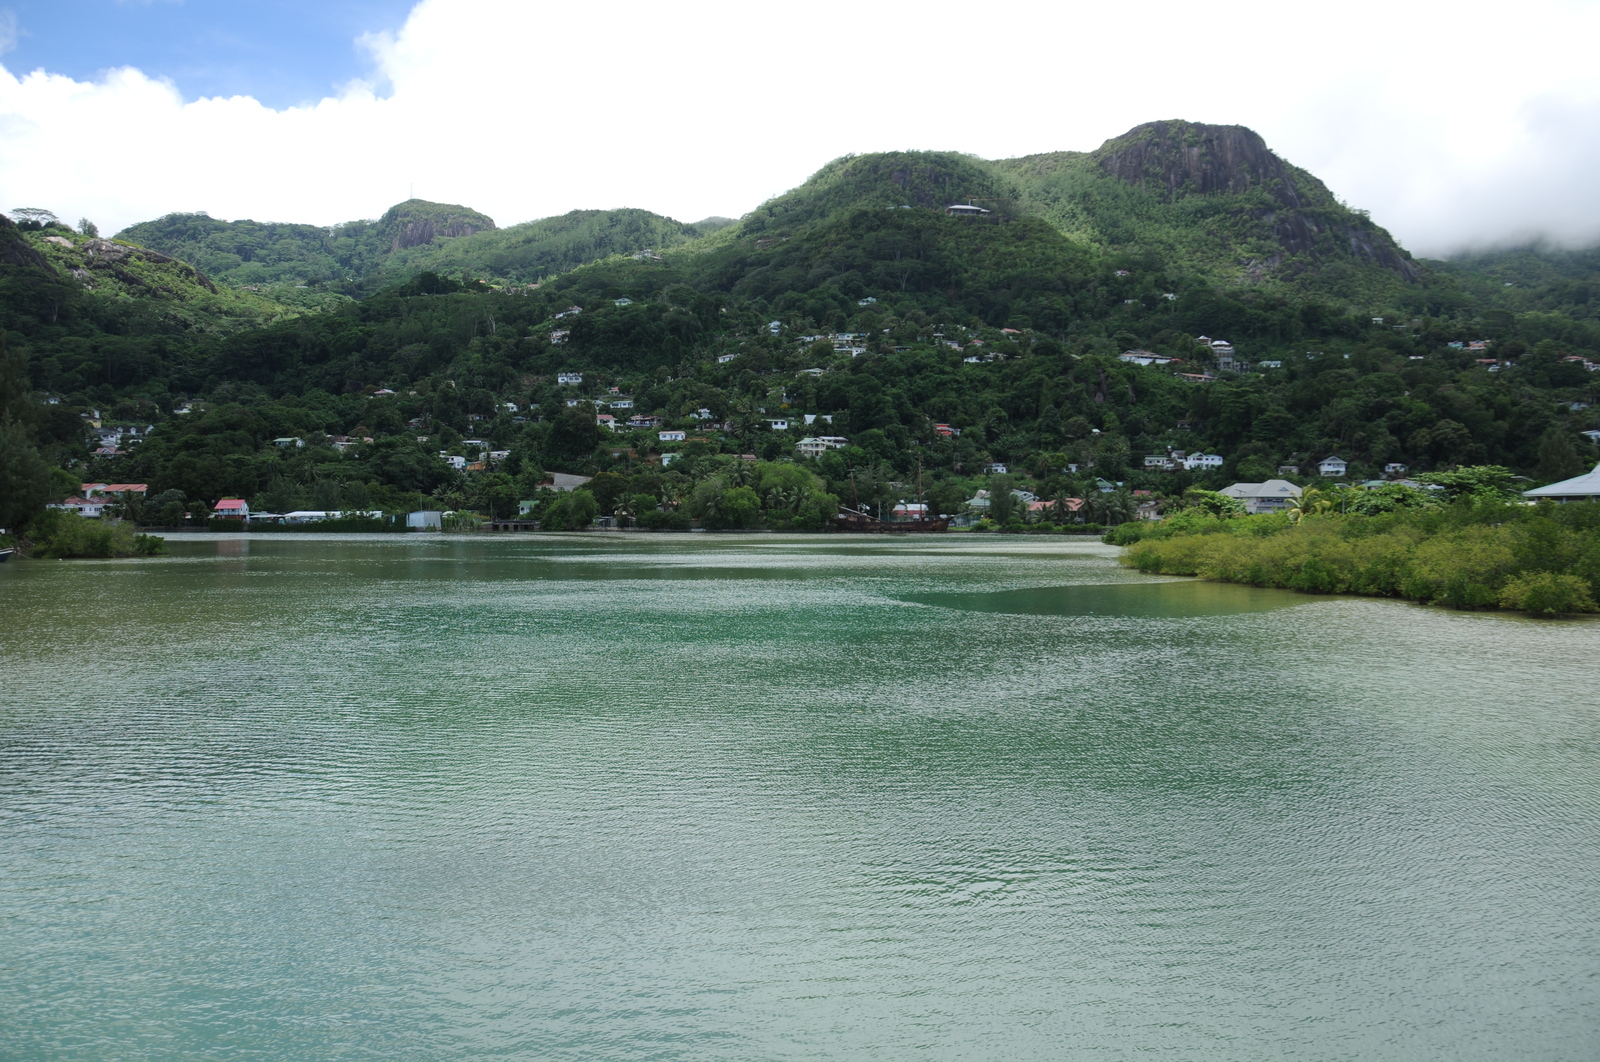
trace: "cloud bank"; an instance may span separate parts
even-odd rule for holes
[[[505,224],[587,207],[639,206],[686,220],[743,213],[843,153],[910,148],[960,150],[988,157],[1091,148],[1138,123],[1163,117],[1251,125],[1286,159],[1318,175],[1352,205],[1366,208],[1415,252],[1432,255],[1539,235],[1570,245],[1600,242],[1600,199],[1591,192],[1600,155],[1600,77],[1587,51],[1600,36],[1600,5],[1576,0],[1531,0],[1513,9],[1483,4],[1353,2],[1309,11],[1249,0],[1220,9],[1190,3],[914,5],[875,2],[612,4],[603,10],[530,0],[421,0],[397,34],[368,37],[373,74],[315,105],[273,110],[246,96],[185,101],[178,87],[126,66],[89,81],[0,67],[0,209],[43,205],[66,217],[90,216],[106,231],[173,211],[203,210],[217,217],[331,223],[373,215],[409,196],[469,204]]]

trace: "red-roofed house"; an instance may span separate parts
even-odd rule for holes
[[[243,499],[233,498],[224,498],[217,503],[213,510],[213,515],[219,518],[245,520],[249,519],[249,507]]]

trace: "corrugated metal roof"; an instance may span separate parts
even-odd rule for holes
[[[1587,474],[1524,492],[1524,496],[1532,498],[1589,496],[1600,497],[1600,464]]]

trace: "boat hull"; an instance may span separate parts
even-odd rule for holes
[[[866,515],[842,509],[834,519],[837,530],[860,533],[942,533],[949,530],[950,517],[925,518],[903,521],[882,521]]]

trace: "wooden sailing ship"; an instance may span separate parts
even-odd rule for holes
[[[922,517],[904,520],[881,520],[864,511],[859,511],[841,505],[835,519],[837,530],[862,533],[936,533],[948,531],[950,517]]]
[[[926,515],[926,508],[922,505],[921,464],[918,460],[918,511],[924,515],[907,519],[886,521],[871,515],[868,508],[861,505],[855,496],[855,481],[853,468],[851,472],[852,495],[854,507],[840,506],[834,521],[837,530],[860,533],[940,533],[948,531],[951,517],[935,517]]]

